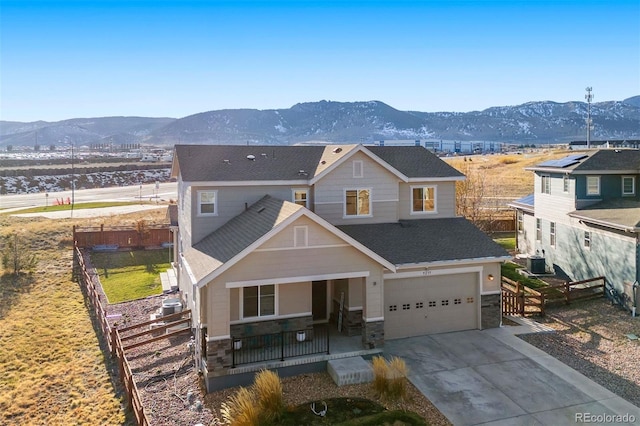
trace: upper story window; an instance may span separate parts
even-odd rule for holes
[[[308,208],[308,189],[293,189],[292,191],[292,195],[293,201],[294,203],[302,206]]]
[[[198,191],[198,216],[214,216],[218,214],[217,205],[217,195],[218,191]]]
[[[537,218],[536,221],[536,239],[537,241],[541,241],[542,239],[542,219]]]
[[[622,179],[622,195],[624,196],[635,195],[635,177],[633,176],[623,176]]]
[[[556,246],[556,223],[554,222],[550,222],[550,245],[552,246]]]
[[[359,160],[355,160],[354,162],[353,160],[353,178],[363,178],[363,161]]]
[[[371,189],[347,189],[345,192],[345,216],[371,216]]]
[[[569,192],[570,182],[569,177],[568,175],[564,175],[563,178],[563,191],[564,193],[568,193]]]
[[[585,248],[590,249],[591,247],[591,234],[589,231],[585,231],[584,234],[584,246]]]
[[[587,176],[587,195],[600,195],[600,176]]]
[[[412,213],[421,213],[436,212],[436,186],[426,186],[424,187],[412,187]]]
[[[274,284],[267,285],[244,287],[242,293],[243,311],[243,318],[270,316],[275,315],[275,301],[276,297]]]
[[[551,177],[547,175],[543,175],[542,174],[541,179],[542,177],[541,192],[546,194],[550,194],[550,181]]]

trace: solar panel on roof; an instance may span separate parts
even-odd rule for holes
[[[573,154],[575,155],[570,155],[561,159],[551,160],[546,161],[538,165],[542,167],[553,167],[564,168],[579,163],[579,160],[583,159],[588,156],[584,154]]]

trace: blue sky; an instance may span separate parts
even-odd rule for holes
[[[468,111],[540,100],[584,101],[585,87],[593,86],[594,101],[619,100],[640,94],[640,0],[575,1],[571,0],[539,1],[417,1],[303,1],[204,1],[123,0],[27,1],[0,0],[0,120],[26,121],[108,116],[182,117],[204,111],[232,108],[283,109],[300,102],[380,100],[400,110],[437,111]]]

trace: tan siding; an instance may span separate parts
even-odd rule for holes
[[[315,184],[314,192],[314,211],[333,224],[375,223],[392,222],[397,220],[397,209],[393,201],[398,199],[398,178],[364,154],[357,153]],[[373,217],[369,218],[343,219],[344,207],[344,192],[346,188],[357,189],[371,188],[372,192],[372,203]],[[363,161],[363,178],[353,178],[353,161]]]
[[[312,311],[311,305],[312,299],[311,282],[302,282],[300,283],[295,283],[279,285],[278,287],[279,297],[279,315],[287,315]]]
[[[294,227],[299,226],[307,226],[308,244],[310,246],[327,245],[346,244],[344,241],[328,231],[326,229],[307,217],[303,216],[263,244],[257,249],[289,248],[294,247]]]
[[[455,182],[433,182],[426,181],[422,182],[400,183],[400,199],[399,204],[400,218],[404,220],[417,219],[455,217]],[[411,214],[411,207],[412,203],[411,188],[415,186],[434,186],[438,189],[436,190],[437,204],[437,213],[419,214]]]
[[[348,289],[349,299],[349,307],[355,307],[363,305],[363,278],[350,278],[349,281]]]
[[[231,321],[240,320],[240,289],[235,288],[230,289],[230,317]]]

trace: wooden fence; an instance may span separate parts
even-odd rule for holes
[[[101,338],[106,344],[112,357],[117,360],[121,380],[124,387],[128,405],[134,414],[137,424],[141,426],[148,426],[150,423],[141,400],[138,389],[134,380],[130,365],[126,358],[125,350],[140,346],[185,332],[190,332],[191,318],[191,311],[187,310],[174,314],[161,317],[164,325],[159,324],[155,328],[122,337],[121,333],[129,332],[141,327],[145,327],[158,322],[158,320],[147,321],[124,328],[111,327],[108,321],[108,317],[103,304],[103,298],[98,288],[99,282],[96,274],[91,274],[86,266],[83,253],[78,246],[74,248],[74,275],[95,313],[95,319],[102,334]],[[148,334],[154,335],[150,338],[136,341],[125,346],[123,342],[127,342],[147,335]],[[167,332],[167,328],[179,328],[175,331]],[[187,325],[183,328],[179,326],[183,324]],[[173,319],[177,321],[167,322]],[[187,318],[183,318],[186,314]]]
[[[74,243],[80,248],[111,247],[118,248],[135,248],[142,247],[146,248],[167,246],[171,244],[173,240],[169,225],[148,225],[143,228],[129,227],[106,227],[102,225],[99,227],[85,227],[73,226],[73,235]]]
[[[551,285],[536,289],[532,289],[523,285],[519,282],[502,277],[501,289],[502,295],[502,309],[503,315],[545,315],[545,307],[551,303],[562,303],[569,304],[573,301],[590,298],[603,296],[606,281],[605,277],[598,277],[580,281]]]

